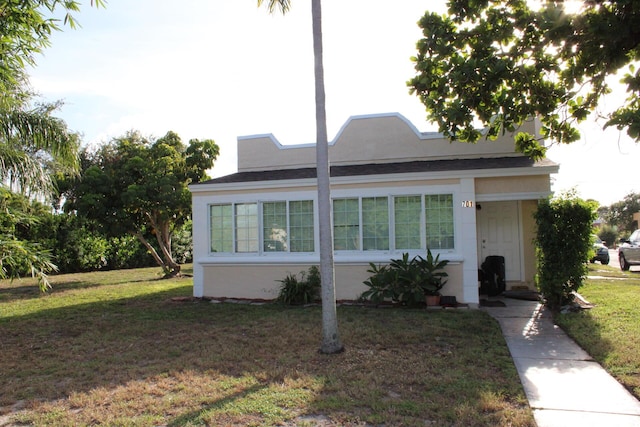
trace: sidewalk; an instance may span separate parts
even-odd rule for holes
[[[640,402],[612,377],[557,326],[553,324],[551,314],[538,302],[504,298],[499,300],[505,303],[507,307],[481,307],[498,321],[500,325],[534,415],[538,427],[570,427],[575,426],[640,427]]]

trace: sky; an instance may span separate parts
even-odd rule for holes
[[[106,8],[91,8],[86,0],[77,18],[82,27],[74,30],[66,28],[52,36],[52,45],[36,58],[37,66],[29,71],[32,88],[48,101],[62,100],[64,105],[57,115],[66,121],[70,129],[82,133],[85,145],[97,145],[136,129],[150,137],[159,137],[171,130],[177,132],[186,143],[191,138],[214,139],[222,151],[210,175],[216,177],[235,172],[237,167],[237,136],[272,133],[282,144],[314,143],[315,137],[315,112],[310,1],[294,0],[291,13],[270,15],[265,7],[257,8],[254,0],[109,0]],[[398,112],[405,116],[421,131],[437,131],[437,126],[426,121],[425,109],[416,96],[410,95],[406,83],[415,73],[411,60],[421,35],[417,22],[426,11],[446,12],[445,0],[324,0],[322,4],[326,100],[329,140],[333,139],[350,116]],[[552,190],[559,193],[575,188],[581,197],[609,205],[640,189],[637,175],[640,147],[622,132],[612,129],[602,132],[602,123],[591,121],[581,126],[582,139],[570,145],[550,148],[547,156],[560,164],[560,172],[553,176]],[[623,93],[616,92],[601,107],[612,108]]]

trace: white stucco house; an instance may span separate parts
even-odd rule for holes
[[[535,257],[533,242],[535,227],[532,215],[540,199],[550,196],[550,174],[558,173],[558,165],[549,160],[534,161],[514,151],[513,135],[506,135],[495,141],[482,140],[476,144],[451,143],[439,134],[419,132],[406,118],[396,113],[351,117],[330,144],[331,178],[336,296],[338,300],[355,300],[366,288],[363,283],[369,276],[369,262],[384,263],[405,253],[424,256],[428,248],[448,261],[449,280],[442,292],[472,306],[479,303],[478,268],[486,256],[499,255],[505,258],[507,289],[516,286],[534,289]],[[288,273],[297,273],[319,263],[315,144],[282,146],[272,134],[238,137],[238,172],[191,186],[193,206],[194,297],[252,299],[275,299],[280,281]],[[537,121],[523,124],[523,130],[536,133]]]

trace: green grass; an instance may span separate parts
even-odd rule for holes
[[[319,354],[322,311],[318,308],[287,308],[276,305],[215,304],[202,300],[174,299],[192,295],[191,279],[158,280],[157,268],[54,276],[52,293],[42,296],[32,282],[0,282],[0,339],[3,359],[0,368],[0,416],[8,414],[17,401],[23,409],[10,413],[13,422],[31,425],[66,426],[70,425],[177,426],[228,425],[315,425],[322,420],[337,425],[425,426],[430,425],[474,426],[493,425],[534,426],[534,422],[514,366],[497,323],[484,312],[473,310],[429,311],[422,309],[379,309],[360,307],[338,307],[341,338],[347,351],[331,356]]]
[[[624,272],[612,267],[595,264],[589,266],[591,278],[578,292],[596,307],[576,313],[562,314],[556,315],[556,322],[586,351],[640,400],[640,309],[640,272],[636,271]]]

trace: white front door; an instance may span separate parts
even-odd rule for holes
[[[499,255],[505,258],[506,281],[522,281],[521,264],[521,246],[518,201],[505,201],[501,202],[480,202],[477,214],[478,252],[479,256],[478,265],[479,267],[489,255]]]

